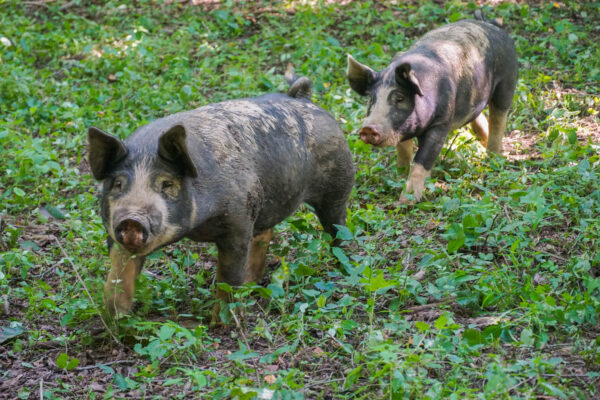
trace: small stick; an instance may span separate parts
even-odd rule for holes
[[[233,309],[230,309],[230,312],[233,317],[237,327],[248,350],[248,351],[252,351],[249,345],[249,343],[245,334],[237,317],[236,314]],[[255,361],[254,362],[255,366],[255,370],[257,382],[257,384],[261,382],[257,367]]]
[[[72,1],[70,2],[65,4],[59,7],[59,11],[63,11],[77,4],[77,1]]]
[[[50,9],[50,7],[46,2],[30,1],[23,1],[22,4],[31,6],[35,6],[44,7],[48,9]]]
[[[403,312],[410,313],[418,312],[430,309],[430,308],[434,308],[441,305],[445,305],[451,303],[453,299],[447,299],[439,302],[422,305],[411,307],[407,309],[403,310]]]
[[[233,317],[237,327],[248,350],[251,351],[251,349],[249,345],[249,343],[244,332],[238,319],[234,311],[235,310],[230,309],[230,312]]]
[[[535,376],[527,379],[525,379],[521,381],[509,388],[506,392],[507,393],[509,393],[517,388],[522,385],[526,383],[531,381],[531,380],[535,379]]]
[[[106,366],[114,364],[122,364],[135,363],[138,361],[134,360],[115,360],[113,361],[106,362],[104,363],[100,363],[93,365],[78,367],[77,366],[76,370],[86,370],[98,368],[102,365]]]
[[[82,285],[87,295],[98,314],[103,324],[114,340],[117,344],[121,344],[117,338],[112,331],[108,326],[106,322],[102,316],[89,291],[87,287],[81,277],[75,265],[68,256],[57,238],[55,236],[55,240],[59,247],[65,258],[71,265],[78,279]]]
[[[446,156],[450,150],[451,150],[454,143],[458,137],[459,135],[458,131],[454,136],[452,140],[444,153],[441,158],[441,161],[445,160]]]

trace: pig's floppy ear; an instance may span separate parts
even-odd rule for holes
[[[198,176],[198,172],[195,165],[192,160],[187,149],[185,128],[181,125],[175,125],[166,132],[162,134],[159,139],[158,152],[159,156],[171,164],[179,168],[184,175],[194,178]]]
[[[89,152],[88,159],[93,176],[98,180],[103,180],[117,164],[120,161],[126,156],[128,152],[123,142],[118,138],[92,126],[88,131],[88,136]]]
[[[346,72],[349,83],[352,89],[360,95],[365,96],[367,92],[371,87],[375,80],[375,72],[369,67],[358,62],[348,53],[347,64],[347,72]]]
[[[419,81],[416,76],[409,63],[403,63],[397,67],[395,72],[396,76],[396,82],[401,85],[405,85],[407,83],[413,88],[418,95],[423,96],[423,92],[420,85]]]

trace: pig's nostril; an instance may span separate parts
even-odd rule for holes
[[[360,130],[359,134],[362,141],[366,143],[373,144],[377,144],[381,141],[381,136],[379,132],[373,127],[369,126],[365,126]]]
[[[133,248],[133,249],[142,247],[146,241],[148,236],[148,231],[141,222],[133,219],[125,219],[118,224],[116,230],[116,238],[120,243],[129,248]]]

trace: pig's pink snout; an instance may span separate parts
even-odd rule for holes
[[[377,145],[382,141],[382,137],[379,131],[373,126],[365,126],[359,131],[360,139],[367,144]]]
[[[125,219],[118,224],[115,232],[117,241],[127,248],[133,250],[140,249],[145,243],[148,237],[148,231],[141,222],[133,219]]]

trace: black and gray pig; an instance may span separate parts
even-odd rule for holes
[[[449,132],[469,123],[489,153],[501,153],[508,112],[512,102],[517,80],[518,62],[514,43],[507,33],[493,21],[485,20],[480,13],[476,13],[477,20],[467,20],[445,25],[428,33],[416,42],[405,52],[398,54],[387,68],[377,73],[348,55],[347,78],[352,89],[362,96],[367,96],[369,100],[367,115],[359,132],[361,140],[378,147],[396,146],[398,166],[409,168],[413,155],[413,137],[418,139],[418,147],[401,202],[407,202],[406,192],[412,194],[416,202],[421,199],[425,181],[438,157]],[[489,111],[489,136],[488,122],[482,112],[487,104]]]
[[[131,310],[134,293],[134,284],[146,256],[157,249],[186,237],[196,241],[215,242],[218,250],[217,281],[236,286],[247,282],[260,280],[264,270],[264,263],[274,226],[288,216],[304,201],[313,207],[325,231],[336,237],[336,225],[345,225],[347,201],[354,181],[354,167],[348,145],[340,128],[332,116],[310,101],[312,83],[306,77],[298,78],[287,76],[291,85],[287,94],[268,94],[260,97],[227,101],[167,116],[139,128],[123,141],[94,127],[89,128],[89,161],[94,178],[104,182],[101,197],[101,217],[108,233],[111,265],[104,291],[106,305],[113,314],[125,314]],[[217,297],[227,298],[224,292],[217,290]]]

